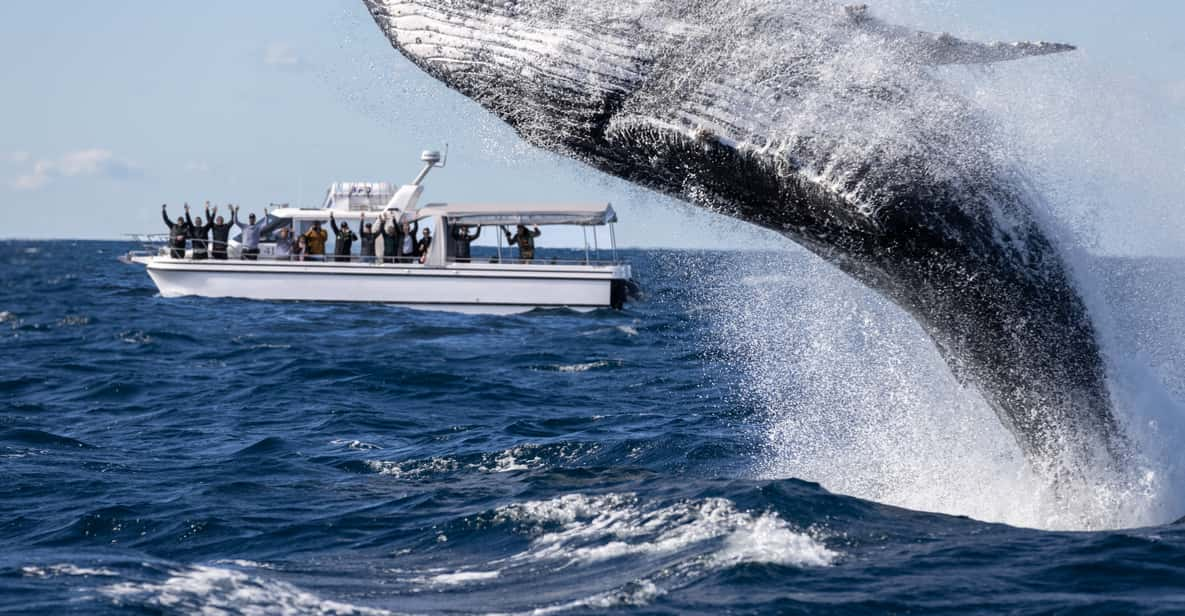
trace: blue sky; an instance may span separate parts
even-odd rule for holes
[[[115,2],[7,2],[0,4],[0,76],[5,84],[0,129],[0,237],[64,237],[115,238],[126,232],[159,231],[159,204],[236,202],[253,211],[270,202],[317,202],[331,181],[370,180],[406,181],[414,175],[419,150],[450,143],[450,164],[429,181],[429,200],[611,200],[623,217],[619,239],[629,245],[700,247],[782,245],[779,239],[590,172],[577,164],[523,147],[509,130],[475,106],[415,70],[391,49],[358,0],[211,0],[200,3],[122,0]],[[1182,201],[1173,201],[1185,174],[1182,120],[1185,116],[1185,45],[1185,2],[894,0],[870,3],[874,11],[899,23],[985,39],[1045,39],[1080,44],[1079,78],[1101,75],[1154,104],[1144,113],[1123,112],[1111,132],[1130,130],[1158,139],[1158,162],[1141,184],[1159,184],[1155,199],[1167,200],[1145,216],[1156,220]],[[1167,246],[1179,238],[1181,226],[1172,224],[1159,241]],[[1138,148],[1149,140],[1114,137],[1118,147]],[[1103,104],[1092,113],[1117,115]]]

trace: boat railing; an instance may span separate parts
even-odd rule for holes
[[[157,247],[152,249],[132,250],[127,253],[126,257],[160,257],[170,260],[182,262],[202,262],[228,260],[239,262],[282,263],[301,263],[310,265],[351,263],[355,264],[409,266],[424,266],[418,257],[365,257],[357,255],[344,256],[334,255],[311,255],[289,256],[257,255],[248,259],[239,256],[215,257],[213,252],[206,252],[207,256],[195,258],[192,249],[186,251],[185,256],[172,256],[170,247]],[[607,267],[623,265],[625,261],[536,258],[532,260],[486,258],[466,259],[447,259],[447,264],[476,265],[516,265],[533,266],[546,265],[600,267]]]
[[[540,256],[530,259],[521,259],[492,256],[467,259],[459,259],[451,258],[447,259],[447,263],[480,264],[531,265],[563,265],[586,266],[612,266],[625,264],[625,260],[595,259],[563,259]]]
[[[231,244],[227,242],[186,238],[184,247],[171,245],[169,233],[155,234],[127,234],[131,241],[142,243],[142,249],[128,251],[127,257],[147,257],[158,256],[180,261],[223,260],[222,256],[230,253]],[[422,265],[419,256],[388,257],[384,256],[338,255],[331,254],[279,256],[265,252],[245,259],[239,253],[225,259],[239,261],[325,263],[344,263],[400,265]],[[479,255],[469,259],[447,258],[446,264],[534,265],[586,266],[605,267],[622,265],[627,262],[621,259],[573,258],[565,259],[538,254],[534,259],[511,258],[497,255]],[[194,250],[196,245],[204,244],[205,250]],[[207,256],[194,258],[195,252]],[[174,252],[181,254],[175,257]]]

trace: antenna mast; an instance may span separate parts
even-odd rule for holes
[[[432,169],[437,167],[444,168],[447,162],[448,144],[446,145],[443,156],[440,151],[432,150],[424,150],[419,158],[426,164],[423,168],[412,182],[411,185],[416,186],[420,185]]]

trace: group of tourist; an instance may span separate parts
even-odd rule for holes
[[[243,250],[240,257],[247,260],[256,260],[259,253],[258,244],[264,222],[256,222],[255,214],[249,214],[247,224],[238,220],[238,206],[227,206],[233,216],[230,223],[225,222],[224,217],[217,215],[218,208],[215,206],[211,212],[208,202],[205,209],[205,225],[202,218],[191,219],[189,204],[184,204],[184,216],[178,217],[175,222],[170,220],[167,210],[167,205],[162,204],[162,216],[165,223],[169,228],[169,239],[170,257],[175,258],[185,258],[187,240],[192,248],[192,258],[196,260],[211,258],[218,260],[226,260],[230,229],[233,225],[239,227],[242,232],[242,240]],[[267,220],[267,212],[265,208],[263,221]]]
[[[329,221],[335,237],[333,262],[350,262],[353,243],[360,240],[360,261],[368,263],[397,263],[426,262],[433,240],[430,229],[419,230],[419,221],[398,223],[395,216],[383,212],[374,223],[366,222],[365,213],[359,215],[360,233],[355,233],[344,220],[339,225],[331,211]],[[238,206],[227,206],[233,216],[228,224],[207,201],[205,209],[205,224],[202,217],[191,219],[188,203],[184,205],[184,215],[172,221],[168,215],[166,205],[162,205],[162,216],[169,229],[169,249],[171,258],[185,258],[187,241],[192,250],[191,258],[198,260],[208,259],[226,260],[229,235],[232,225],[241,229],[241,259],[258,260],[260,239],[268,219],[266,208],[258,223],[255,214],[249,214],[246,224],[238,219]],[[274,258],[278,260],[325,261],[328,234],[319,221],[314,221],[310,229],[297,236],[288,225],[276,231],[274,242]],[[454,225],[450,231],[453,258],[465,264],[471,260],[470,244],[481,236],[481,226],[471,233],[468,225]],[[514,233],[502,227],[509,245],[518,245],[521,260],[528,262],[534,258],[534,239],[542,234],[537,225],[532,230],[520,224]],[[378,248],[380,238],[383,246]]]

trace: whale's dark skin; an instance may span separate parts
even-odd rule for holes
[[[903,307],[923,326],[960,382],[978,388],[1031,459],[1053,465],[1115,465],[1124,457],[1121,431],[1113,415],[1104,362],[1087,309],[1062,256],[1039,220],[1040,200],[1007,157],[1001,157],[990,122],[933,75],[936,65],[994,62],[1071,50],[1069,46],[1044,43],[980,44],[892,27],[872,17],[864,7],[844,7],[820,0],[743,1],[667,0],[599,5],[564,1],[364,0],[391,43],[417,66],[506,120],[530,143],[580,160],[606,173],[784,234]]]

